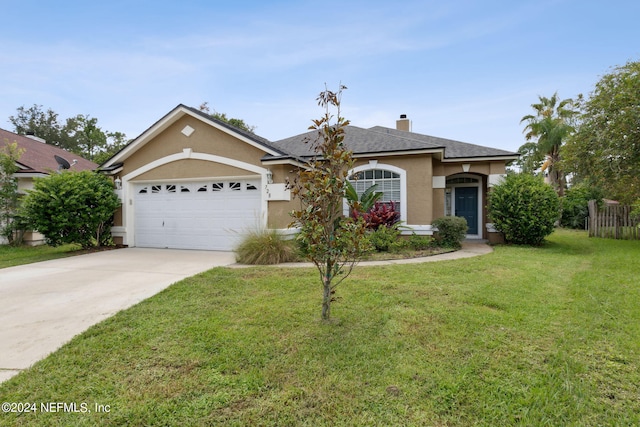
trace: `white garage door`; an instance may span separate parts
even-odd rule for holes
[[[221,250],[234,250],[245,231],[255,229],[259,223],[261,207],[260,180],[244,180],[238,179],[227,181],[218,180],[207,182],[186,182],[143,184],[136,184],[135,189],[135,245],[140,247]]]

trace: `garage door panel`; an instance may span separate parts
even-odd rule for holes
[[[234,180],[226,181],[217,180],[207,183],[200,182],[175,184],[171,183],[136,186],[135,213],[135,232],[136,246],[190,249],[231,250],[237,246],[243,234],[259,225],[261,206],[259,187],[260,180]]]

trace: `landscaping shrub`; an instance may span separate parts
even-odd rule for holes
[[[371,231],[368,235],[368,239],[371,245],[379,252],[384,252],[389,251],[398,240],[399,240],[400,232],[397,225],[387,227],[389,226],[381,226]]]
[[[553,232],[555,223],[559,217],[560,202],[556,193],[550,185],[545,184],[541,178],[526,174],[510,174],[499,184],[494,186],[489,196],[489,215],[496,229],[504,234],[505,240],[509,243],[535,245],[541,244],[545,237]]]
[[[582,184],[578,184],[566,190],[565,195],[561,200],[562,212],[560,222],[561,226],[568,228],[579,229],[585,229],[586,221],[589,215],[588,208],[588,201],[595,200],[600,204],[602,201],[602,193],[599,189]]]
[[[419,250],[423,250],[428,249],[432,247],[434,243],[434,239],[429,236],[422,236],[412,233],[408,241],[409,247],[414,250],[418,251]]]
[[[238,263],[257,265],[268,265],[296,261],[298,257],[296,243],[294,240],[286,240],[274,230],[265,230],[253,231],[247,234],[236,250],[236,259]]]
[[[400,237],[398,237],[396,241],[390,244],[389,247],[388,251],[392,253],[401,253],[411,248],[410,244],[408,240]]]
[[[460,248],[463,240],[465,239],[468,228],[467,222],[465,218],[452,216],[448,216],[439,218],[433,221],[432,225],[438,229],[437,234],[437,238],[440,246],[458,249]]]
[[[102,175],[89,171],[64,171],[45,178],[35,178],[34,189],[29,191],[23,202],[21,213],[31,227],[44,235],[47,243],[52,246],[58,246],[67,243],[78,243],[84,248],[111,243],[110,230],[114,213],[120,202],[114,191],[114,186],[110,179]]]

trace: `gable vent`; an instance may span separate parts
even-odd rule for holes
[[[181,132],[183,134],[187,137],[190,137],[193,133],[195,130],[195,129],[188,125],[186,126],[185,126]]]

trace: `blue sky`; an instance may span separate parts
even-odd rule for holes
[[[516,151],[524,142],[520,121],[540,95],[550,96],[557,90],[561,99],[591,92],[595,84],[611,67],[640,59],[640,3],[634,0],[438,1],[248,1],[66,1],[0,1],[3,24],[0,28],[0,127],[13,130],[8,118],[21,106],[44,105],[64,118],[83,113],[97,118],[102,129],[125,132],[132,139],[180,103],[196,107],[206,100],[214,110],[256,126],[256,133],[273,141],[300,133],[323,113],[314,100],[325,84],[335,90],[341,82],[349,88],[343,95],[343,115],[357,127],[394,126],[399,114],[408,114],[415,132]]]

